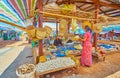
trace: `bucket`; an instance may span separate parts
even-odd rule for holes
[[[17,78],[35,78],[35,70],[35,66],[32,64],[31,64],[34,68],[34,70],[32,72],[25,74],[19,74],[17,69],[16,71],[16,75],[19,77]]]

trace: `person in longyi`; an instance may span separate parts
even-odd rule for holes
[[[54,41],[54,44],[56,47],[63,46],[63,45],[62,41],[59,37],[58,35]]]
[[[81,37],[80,40],[81,41],[83,42],[83,47],[82,52],[81,59],[80,62],[81,60],[81,65],[84,66],[88,66],[89,68],[92,64],[92,49],[91,38],[92,36],[90,27],[86,25],[85,28],[85,33],[82,39]]]

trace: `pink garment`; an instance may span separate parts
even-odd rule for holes
[[[87,66],[91,66],[92,64],[92,50],[91,37],[91,33],[90,32],[86,32],[84,35],[84,38],[86,38],[86,41],[83,42],[83,46],[81,58],[81,64]]]

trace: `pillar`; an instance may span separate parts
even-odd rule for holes
[[[99,9],[99,3],[97,3],[96,6],[95,17],[95,21],[93,22],[97,23],[98,21]],[[97,45],[98,33],[94,33],[94,45],[92,45],[96,48],[94,49],[97,49]]]
[[[41,28],[43,27],[42,20],[43,22],[43,14],[39,14],[38,21],[38,27]],[[43,53],[42,40],[39,40],[39,47],[38,45],[39,56],[42,56],[43,54]],[[41,11],[43,11],[43,7],[42,0],[38,0],[38,9]]]
[[[56,35],[58,35],[58,21],[56,21]]]
[[[71,22],[69,20],[68,25],[68,34],[70,34],[70,24]]]

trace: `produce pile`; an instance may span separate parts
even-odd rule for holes
[[[20,75],[25,74],[26,74],[30,73],[34,71],[35,67],[33,64],[24,64],[20,66],[17,70],[18,74],[22,74]]]
[[[62,58],[57,58],[43,63],[39,63],[36,67],[36,71],[41,73],[42,72],[48,71],[51,70],[58,68],[67,67],[68,66],[75,65],[75,62],[69,57],[66,57]]]

